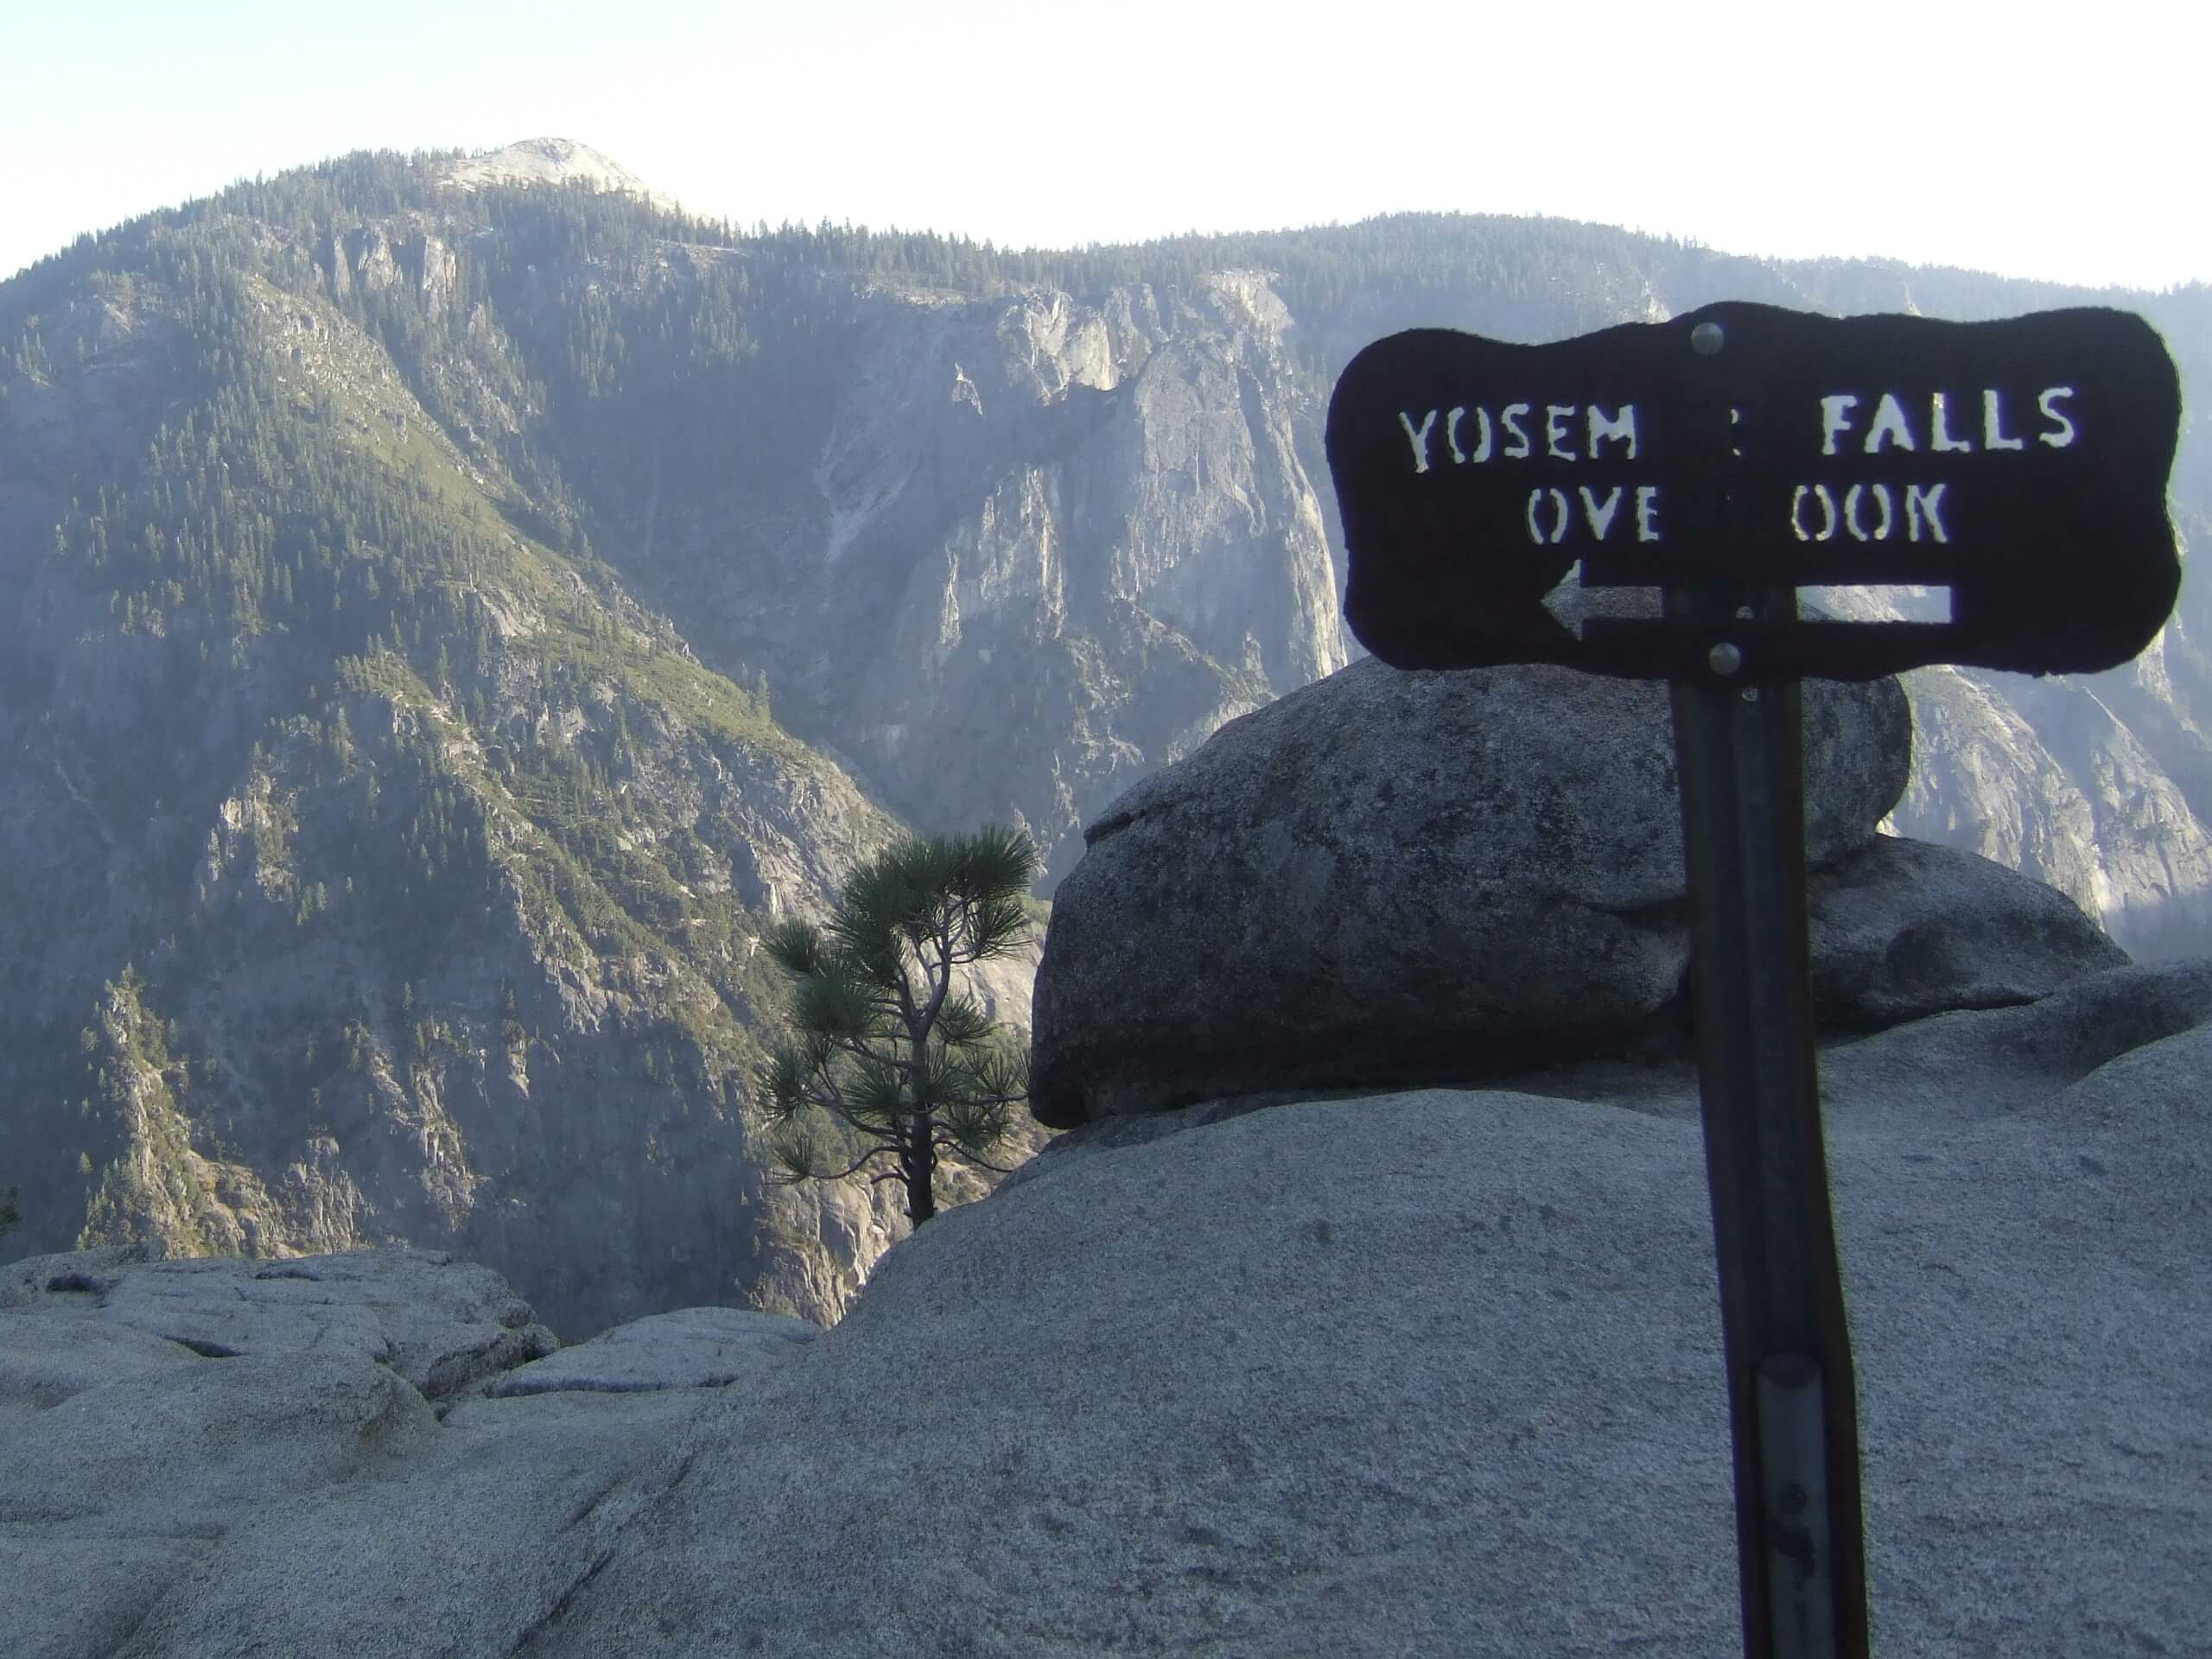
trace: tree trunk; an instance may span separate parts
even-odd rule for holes
[[[916,1117],[911,1128],[910,1135],[900,1152],[902,1173],[909,1198],[908,1214],[916,1230],[934,1215],[936,1210],[933,1191],[934,1152],[931,1122],[925,1115]]]
[[[919,1064],[912,1077],[907,1131],[901,1155],[909,1199],[909,1218],[916,1230],[935,1214],[933,1174],[935,1164],[934,1116],[926,1068],[931,1020],[909,1015],[908,1028],[912,1058]]]

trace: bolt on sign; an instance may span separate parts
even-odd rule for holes
[[[1691,922],[1691,983],[1730,1414],[1745,1659],[1866,1659],[1869,1653],[1854,1374],[1830,1209],[1810,988],[1798,681],[1808,677],[1864,680],[1938,662],[2042,673],[2095,671],[2129,661],[2155,638],[2176,601],[2180,568],[2164,493],[2179,430],[2178,376],[2155,332],[2133,315],[2086,308],[1971,325],[1892,315],[1833,320],[1744,302],[1535,347],[1427,329],[1382,339],[1353,358],[1333,393],[1325,436],[1350,558],[1345,612],[1354,633],[1382,662],[1407,671],[1540,663],[1670,682]],[[1949,590],[1948,622],[1850,622],[1799,616],[1798,587],[1914,585]],[[1590,617],[1573,632],[1542,601],[1578,566],[1583,585],[1659,588],[1657,618]]]
[[[1834,319],[1732,302],[1663,324],[1628,324],[1549,346],[1518,346],[1443,330],[1411,330],[1370,344],[1346,368],[1332,397],[1326,441],[1350,555],[1347,621],[1374,655],[1402,669],[1548,661],[1631,678],[1698,674],[1719,632],[1688,621],[1594,620],[1577,637],[1541,601],[1580,563],[1583,585],[1654,586],[1723,579],[1755,586],[1923,585],[1951,591],[1949,622],[1848,623],[1779,619],[1727,630],[1747,683],[1809,677],[1865,680],[1936,662],[2040,673],[2095,671],[2133,659],[2157,634],[2176,600],[2180,570],[2164,497],[2178,429],[2178,378],[2155,331],[2133,314],[2087,308],[1974,324],[1888,315]],[[1726,346],[1701,353],[1689,342],[1701,325]]]

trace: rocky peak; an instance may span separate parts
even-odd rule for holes
[[[464,192],[497,185],[561,184],[581,182],[598,190],[627,193],[669,208],[677,207],[675,200],[653,192],[641,179],[601,152],[564,137],[547,137],[520,141],[486,153],[444,164],[444,184]]]

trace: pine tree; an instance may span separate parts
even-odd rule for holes
[[[918,1228],[935,1213],[934,1174],[943,1155],[1003,1173],[989,1159],[1011,1134],[1014,1109],[1028,1097],[1027,1055],[1007,1043],[972,995],[956,988],[956,969],[1014,950],[1028,927],[1021,900],[1040,866],[1027,836],[989,824],[973,836],[912,837],[894,845],[855,873],[843,887],[826,930],[795,919],[773,927],[762,941],[772,960],[796,982],[790,1034],[757,1075],[784,1181],[844,1179],[888,1156],[870,1182],[897,1179],[906,1185],[909,1217]],[[858,1147],[824,1145],[832,1123],[857,1138]]]

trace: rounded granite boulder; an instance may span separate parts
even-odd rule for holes
[[[1034,997],[1032,1109],[1052,1127],[1230,1096],[1474,1081],[1524,1062],[1621,1038],[1678,995],[1688,959],[1686,891],[1670,711],[1664,684],[1608,679],[1548,665],[1405,673],[1370,658],[1224,726],[1195,753],[1131,788],[1085,830],[1086,854],[1058,889]],[[1912,722],[1902,688],[1891,679],[1869,684],[1807,683],[1803,696],[1807,857],[1816,870],[1861,849],[1902,794],[1910,768]]]

